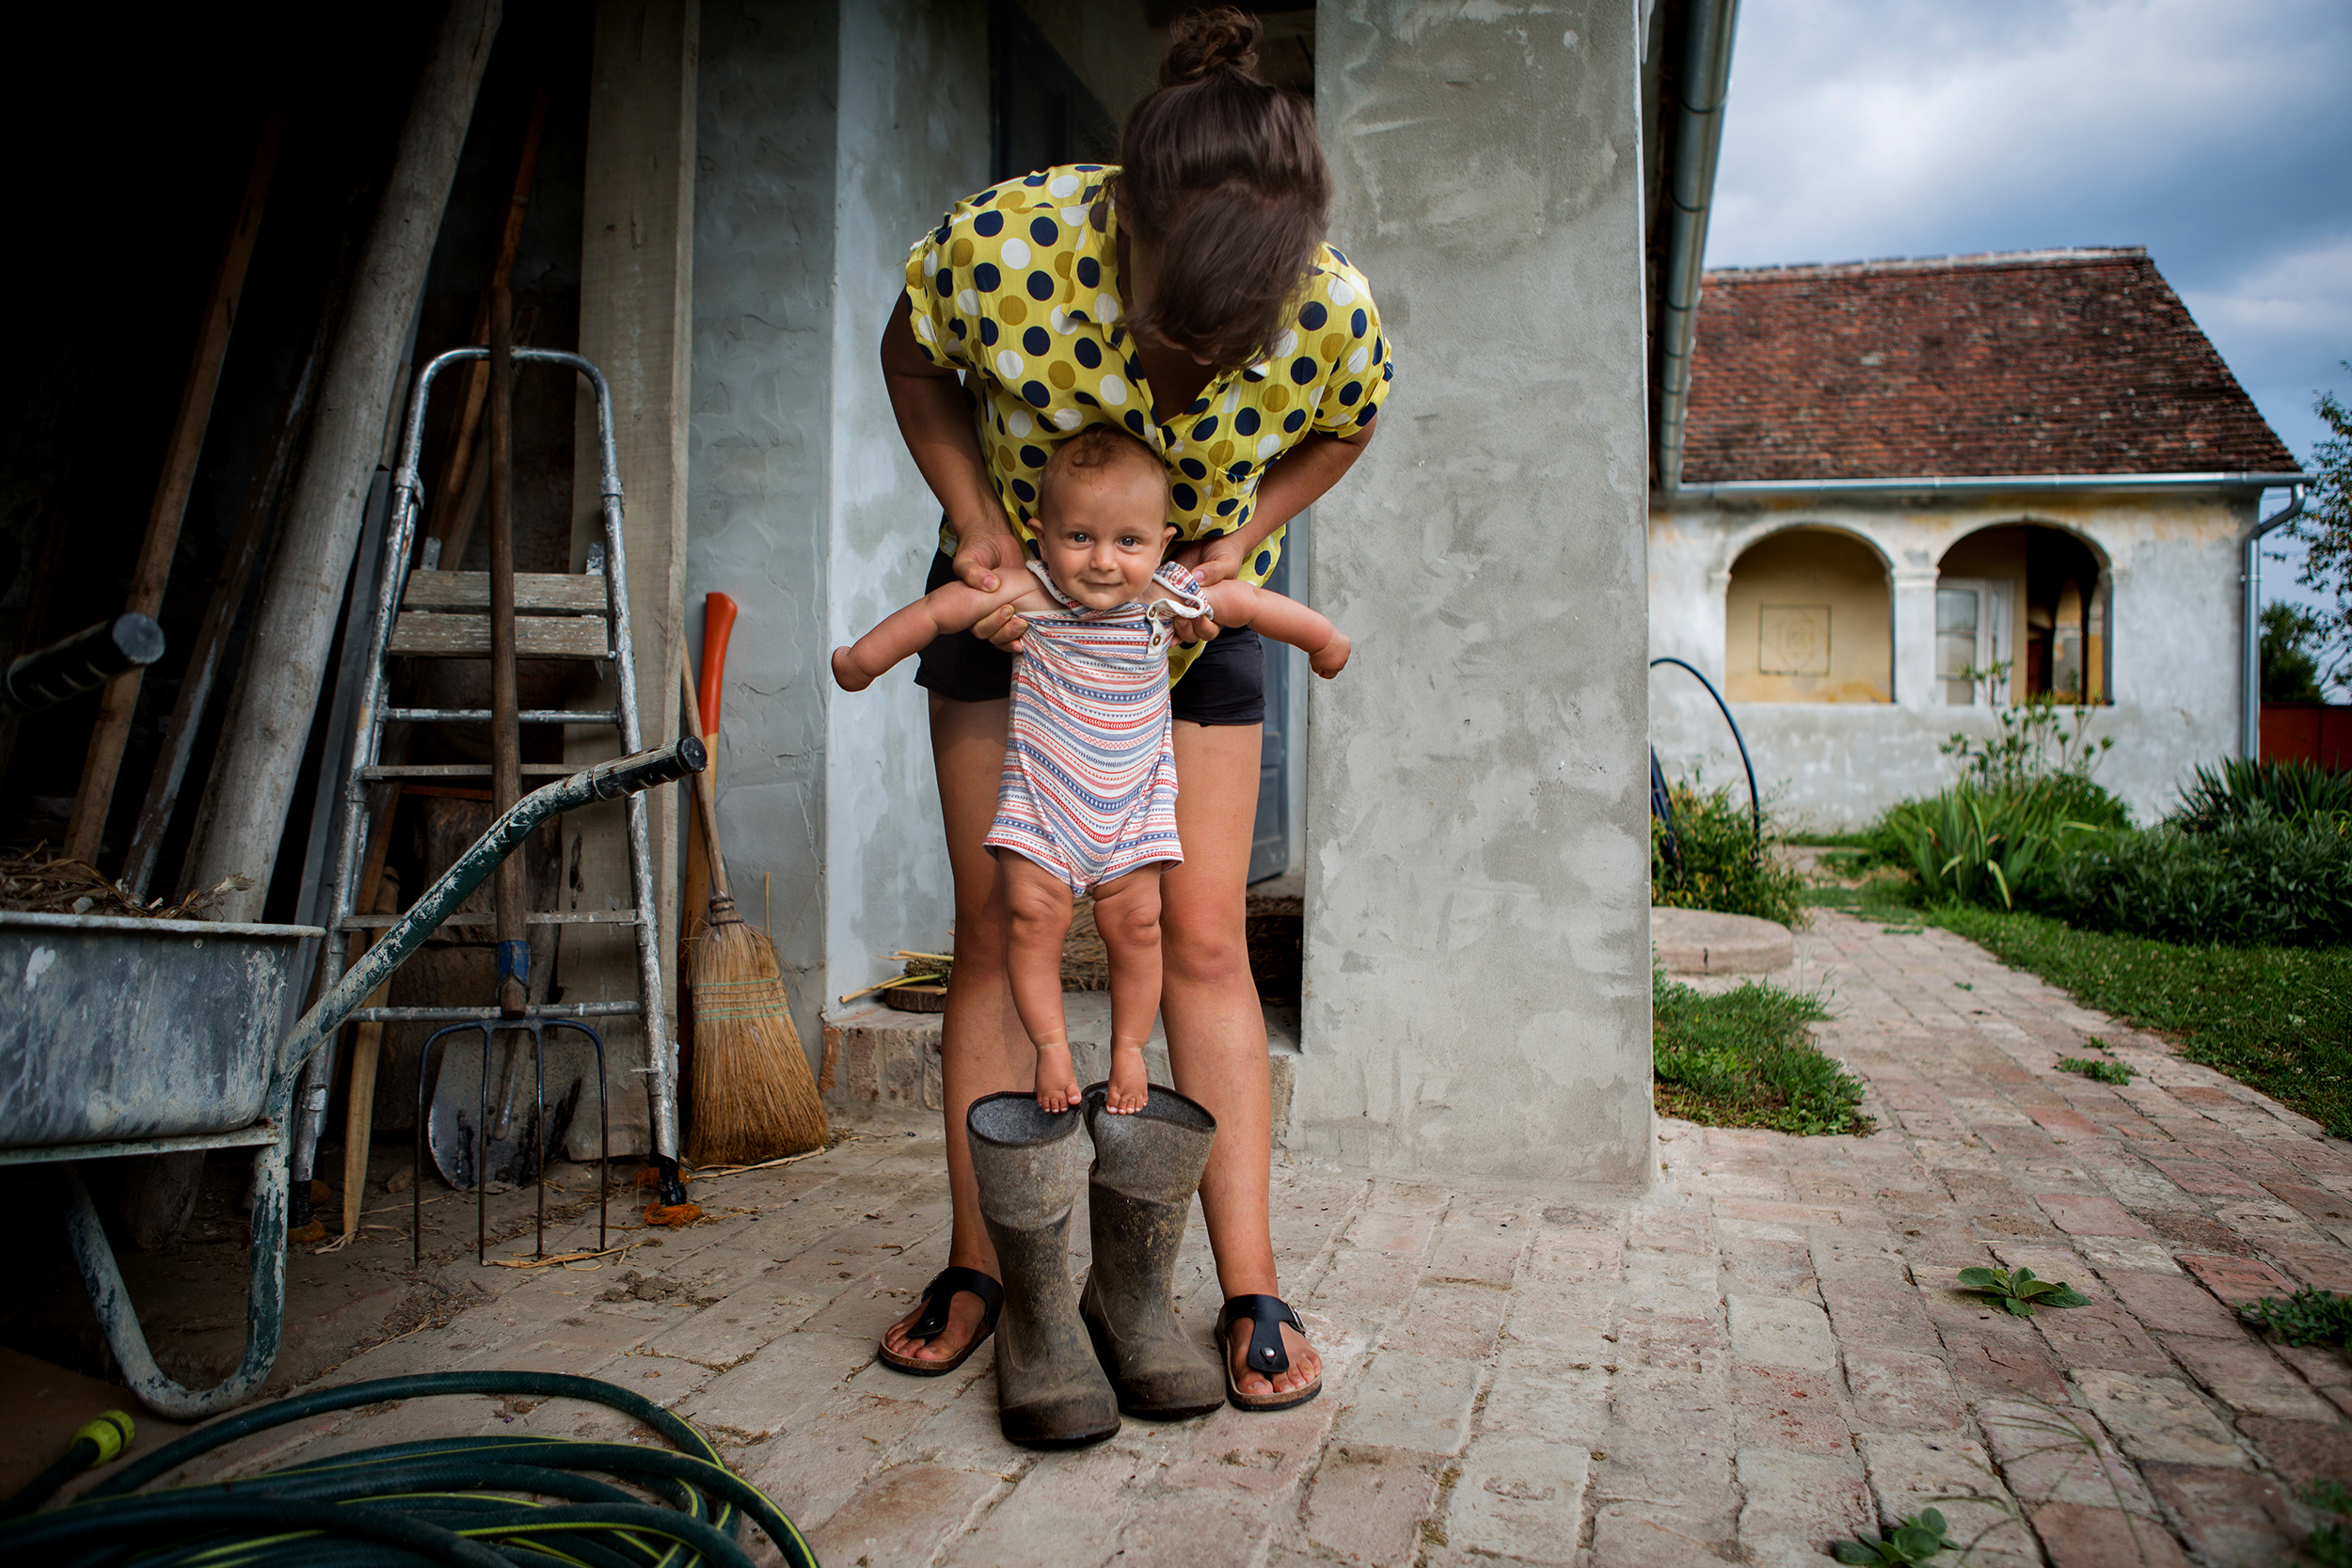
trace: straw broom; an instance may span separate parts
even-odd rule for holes
[[[689,1158],[696,1165],[748,1164],[824,1148],[830,1135],[827,1117],[793,1023],[776,954],[769,936],[744,923],[730,892],[717,832],[714,793],[707,771],[695,775],[695,807],[705,836],[711,889],[707,929],[688,945],[688,967],[693,994],[695,1052]],[[693,734],[703,730],[691,660],[683,670],[686,714]]]

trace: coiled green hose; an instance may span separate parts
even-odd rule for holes
[[[788,1568],[818,1568],[800,1531],[761,1492],[728,1468],[717,1450],[694,1427],[637,1394],[594,1379],[548,1372],[483,1371],[423,1374],[358,1383],[281,1400],[221,1418],[129,1465],[70,1506],[0,1525],[0,1562],[103,1568],[401,1568],[422,1563],[466,1568],[752,1568],[735,1537],[745,1515],[771,1539]],[[671,1448],[511,1434],[434,1439],[358,1450],[233,1481],[142,1493],[139,1489],[204,1453],[266,1430],[325,1413],[387,1401],[458,1394],[577,1399],[608,1406],[656,1431]]]

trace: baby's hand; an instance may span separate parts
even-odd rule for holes
[[[1335,631],[1331,641],[1321,649],[1311,656],[1310,666],[1313,673],[1325,679],[1334,678],[1345,666],[1350,657],[1352,643],[1345,634]]]
[[[1041,1112],[1057,1113],[1076,1108],[1082,1100],[1068,1044],[1037,1046],[1036,1093],[1037,1102]]]
[[[851,658],[851,650],[847,645],[835,648],[831,657],[831,668],[837,684],[847,691],[862,691],[871,684],[871,679],[857,669]]]

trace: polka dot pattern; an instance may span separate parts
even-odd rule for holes
[[[1394,372],[1367,284],[1342,254],[1326,245],[1293,316],[1274,334],[1263,361],[1218,377],[1187,407],[1158,423],[1132,338],[1120,324],[1115,214],[1104,189],[1115,167],[1073,164],[1018,178],[962,201],[911,249],[905,273],[916,343],[933,362],[971,372],[982,455],[1009,519],[1029,547],[1039,476],[1057,440],[1091,423],[1116,424],[1154,447],[1171,470],[1171,520],[1184,539],[1209,539],[1245,528],[1264,469],[1310,433],[1348,434],[1371,423]],[[1277,530],[1241,567],[1244,579],[1262,583],[1278,562],[1283,535]]]

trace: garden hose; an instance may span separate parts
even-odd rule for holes
[[[128,1413],[110,1409],[77,1431],[64,1454],[0,1506],[0,1521],[33,1513],[83,1470],[111,1462],[127,1448],[135,1436],[135,1425]]]
[[[773,1542],[787,1568],[816,1568],[815,1557],[794,1525],[756,1488],[733,1472],[701,1432],[642,1396],[596,1380],[564,1374],[496,1370],[423,1374],[370,1381],[292,1397],[224,1418],[128,1465],[66,1507],[0,1524],[0,1562],[95,1568],[406,1568],[417,1563],[485,1568],[751,1568],[752,1560],[735,1539],[746,1516]],[[422,1440],[349,1451],[232,1481],[142,1492],[141,1488],[205,1453],[276,1426],[380,1402],[460,1394],[580,1400],[607,1406],[657,1432],[671,1447],[521,1435],[485,1435]],[[77,1435],[73,1450],[8,1505],[33,1507],[98,1459],[79,1456],[102,1420]]]

